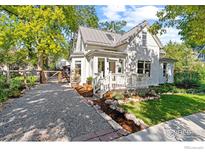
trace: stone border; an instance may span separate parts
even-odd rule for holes
[[[123,129],[121,130],[127,131],[125,130],[124,129],[124,128],[116,122],[109,116],[104,112],[102,111],[100,106],[98,105],[94,105],[93,101],[88,98],[89,99],[84,98],[86,102],[85,103],[93,107],[100,116],[108,122],[113,129],[117,131],[118,130]]]
[[[84,97],[80,95],[81,99],[82,97],[83,99],[82,103],[84,103],[89,106],[93,107],[96,111],[103,119],[109,123],[112,128],[90,133],[80,136],[74,138],[70,141],[112,141],[123,136],[126,136],[130,134],[129,132],[125,130],[125,129],[112,119],[112,118],[102,111],[100,106],[98,105],[94,105],[94,103],[91,99]]]

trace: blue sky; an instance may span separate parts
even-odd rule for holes
[[[150,25],[155,21],[157,20],[157,18],[156,13],[164,8],[164,6],[143,6],[123,5],[109,5],[101,6],[103,5],[99,6],[96,6],[96,11],[100,21],[109,21],[113,20],[116,21],[123,20],[127,21],[127,24],[125,28],[124,27],[125,31],[128,30],[144,20],[147,20]],[[181,42],[180,37],[178,34],[178,30],[175,28],[168,28],[166,29],[167,33],[160,36],[159,36],[161,40],[164,45],[171,40],[171,41],[176,42]]]

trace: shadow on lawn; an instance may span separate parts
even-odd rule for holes
[[[204,98],[198,97],[194,95],[162,95],[160,99],[161,100],[153,100],[140,103],[130,104],[124,106],[124,108],[130,112],[131,112],[137,116],[135,117],[141,118],[146,123],[150,125],[155,125],[162,122],[173,119],[183,116],[189,115],[191,114],[205,110],[205,96]]]

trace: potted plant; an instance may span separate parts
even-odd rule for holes
[[[94,77],[91,76],[87,77],[87,84],[92,85],[93,78]]]

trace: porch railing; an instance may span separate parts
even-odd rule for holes
[[[106,93],[108,91],[118,89],[127,89],[140,88],[144,88],[148,87],[149,83],[149,77],[148,75],[134,74],[128,74],[116,73],[112,73],[110,72],[107,76],[103,77],[103,72],[96,74],[95,75],[95,79],[94,77],[93,84],[94,94],[99,93],[101,98],[105,92]]]
[[[114,74],[110,72],[107,76],[103,77],[103,73],[101,72],[100,74],[96,74],[96,76],[93,81],[93,84],[94,94],[99,93],[101,98],[102,96],[102,95],[108,91],[116,89],[122,89],[126,88],[126,75],[124,74]]]

